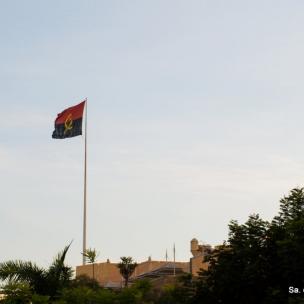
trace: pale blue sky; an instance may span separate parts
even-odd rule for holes
[[[140,262],[151,255],[153,259],[163,259],[167,247],[170,252],[175,241],[178,260],[189,260],[189,242],[192,237],[215,245],[227,238],[227,225],[232,218],[244,222],[250,213],[259,213],[264,219],[271,219],[278,211],[279,199],[292,188],[304,184],[303,114],[304,110],[303,70],[304,38],[303,1],[180,1],[176,0],[126,1],[0,1],[0,86],[1,90],[0,155],[1,208],[0,219],[0,261],[17,258],[33,260],[46,266],[56,253],[74,239],[67,261],[74,266],[81,263],[82,237],[83,137],[54,141],[51,136],[57,113],[87,97],[89,105],[88,112],[88,244],[101,252],[100,259],[117,261],[121,255],[130,255]]]

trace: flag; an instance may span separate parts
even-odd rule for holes
[[[61,139],[82,135],[82,123],[84,106],[86,101],[84,101],[76,105],[66,109],[62,112],[58,114],[56,119],[55,122],[55,130],[53,131],[52,138],[59,139]]]

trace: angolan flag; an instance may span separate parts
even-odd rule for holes
[[[66,109],[62,112],[58,114],[56,119],[55,122],[55,130],[53,131],[52,138],[59,139],[61,139],[82,135],[82,126],[83,112],[86,100],[76,105]]]

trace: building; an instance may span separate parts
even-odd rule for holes
[[[207,269],[208,264],[203,261],[204,257],[212,252],[212,246],[199,244],[198,239],[192,239],[190,245],[190,249],[193,256],[190,259],[190,261],[183,262],[161,261],[154,261],[150,258],[146,261],[139,263],[134,272],[130,278],[130,282],[140,279],[147,278],[152,279],[167,276],[177,275],[183,273],[190,273],[195,276],[197,276],[200,269]],[[94,277],[100,284],[102,286],[110,288],[117,288],[123,286],[123,279],[117,267],[118,263],[111,263],[109,259],[105,262],[97,263],[94,264]],[[76,266],[76,276],[85,275],[89,277],[93,277],[93,265],[91,264]]]
[[[191,240],[190,247],[191,252],[193,256],[193,257],[190,258],[190,264],[189,269],[190,267],[190,273],[196,277],[201,269],[206,270],[207,270],[208,266],[208,263],[204,262],[206,256],[212,253],[213,249],[211,245],[205,244],[199,244],[198,240],[194,238],[194,239]]]

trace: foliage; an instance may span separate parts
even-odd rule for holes
[[[91,265],[92,263],[92,278],[95,279],[94,268],[94,264],[96,261],[96,259],[99,254],[96,250],[97,249],[93,249],[89,248],[90,249],[86,249],[82,254]]]
[[[102,288],[95,279],[83,276],[71,280],[71,268],[66,266],[64,262],[69,246],[64,249],[55,259],[48,269],[44,269],[31,262],[11,261],[0,263],[0,278],[8,281],[3,289],[8,297],[0,303],[7,304],[111,304],[214,304],[218,303],[253,304],[304,304],[304,300],[302,294],[289,293],[290,286],[303,290],[304,285],[304,188],[292,190],[290,194],[280,201],[280,207],[278,215],[270,222],[265,221],[255,214],[249,216],[248,220],[243,225],[235,221],[230,221],[228,241],[217,247],[204,259],[209,263],[208,269],[201,271],[198,278],[187,275],[177,276],[160,285],[155,282],[144,280],[133,283],[130,287],[115,291]],[[131,257],[121,257],[121,261],[118,265],[121,274],[125,280],[125,286],[128,286],[129,279],[137,265]],[[97,255],[92,254],[91,261],[95,261]]]
[[[84,286],[79,286],[81,287],[69,288],[68,288],[64,290],[63,291],[61,299],[64,303],[69,304],[82,304],[93,303],[110,304],[114,303],[116,296],[114,293],[109,290],[104,289],[102,288],[96,289],[92,289],[88,287]]]
[[[121,257],[121,262],[116,266],[118,267],[121,274],[125,281],[125,287],[129,286],[128,285],[129,279],[132,274],[137,266],[137,263],[133,261],[133,258],[131,257]]]
[[[77,276],[73,281],[72,279],[70,286],[71,288],[82,287],[86,287],[90,288],[94,290],[96,290],[100,288],[100,286],[97,280],[89,277],[85,275],[79,275],[81,276]]]
[[[18,260],[19,261],[9,261],[0,263],[0,279],[4,280],[8,280],[10,282],[15,283],[19,282],[24,283],[28,283],[33,290],[38,293],[44,293],[45,289],[46,272],[44,269],[40,268],[35,264],[31,262],[26,262]],[[7,285],[11,287],[15,285]],[[16,284],[16,288],[18,288]]]
[[[71,245],[69,245],[65,247],[63,251],[58,254],[49,268],[47,272],[47,274],[46,278],[47,278],[48,291],[48,295],[50,290],[54,291],[50,294],[51,297],[55,296],[58,292],[69,285],[72,278],[73,272],[72,268],[68,266],[66,266],[64,262],[66,257],[67,252],[70,246]]]
[[[56,257],[48,269],[44,269],[31,262],[17,261],[11,261],[0,263],[0,279],[8,281],[8,285],[4,286],[4,291],[7,288],[15,288],[15,292],[18,293],[20,286],[29,286],[30,290],[35,294],[50,296],[52,298],[59,296],[60,292],[63,288],[68,286],[71,280],[73,272],[71,267],[66,266],[64,262],[68,250],[71,245],[67,245]]]
[[[195,290],[192,276],[189,274],[185,274],[183,275],[177,276],[175,280],[171,283],[166,284],[162,286],[160,290],[158,291],[155,303],[160,304],[186,304],[190,303],[194,295]]]
[[[208,259],[209,263],[208,271],[201,271],[194,298],[192,303],[226,303],[230,302],[237,303],[299,303],[300,299],[297,295],[289,294],[289,286],[304,288],[304,192],[302,188],[292,190],[289,196],[283,198],[280,202],[280,213],[270,223],[262,220],[258,215],[251,215],[245,224],[240,225],[235,221],[231,221],[229,227],[229,237],[228,242],[217,248]]]
[[[86,260],[90,263],[95,263],[96,261],[96,259],[99,254],[96,250],[97,249],[93,249],[89,248],[90,249],[86,249],[84,253],[81,254],[86,258]]]
[[[49,301],[50,297],[48,296],[36,294],[34,294],[32,295],[31,304],[47,304],[51,303]]]
[[[152,304],[152,295],[149,293],[151,289],[151,284],[147,281],[141,281],[134,283],[131,287],[115,292],[101,287],[93,289],[89,287],[85,286],[71,287],[64,290],[62,294],[61,300],[66,304],[84,304],[91,303],[110,304],[114,303],[119,304]]]
[[[6,299],[2,301],[2,303],[9,304],[16,304],[29,303],[32,297],[32,291],[30,285],[27,283],[13,282],[9,282],[9,283],[4,286],[3,285],[2,292],[6,295]]]

